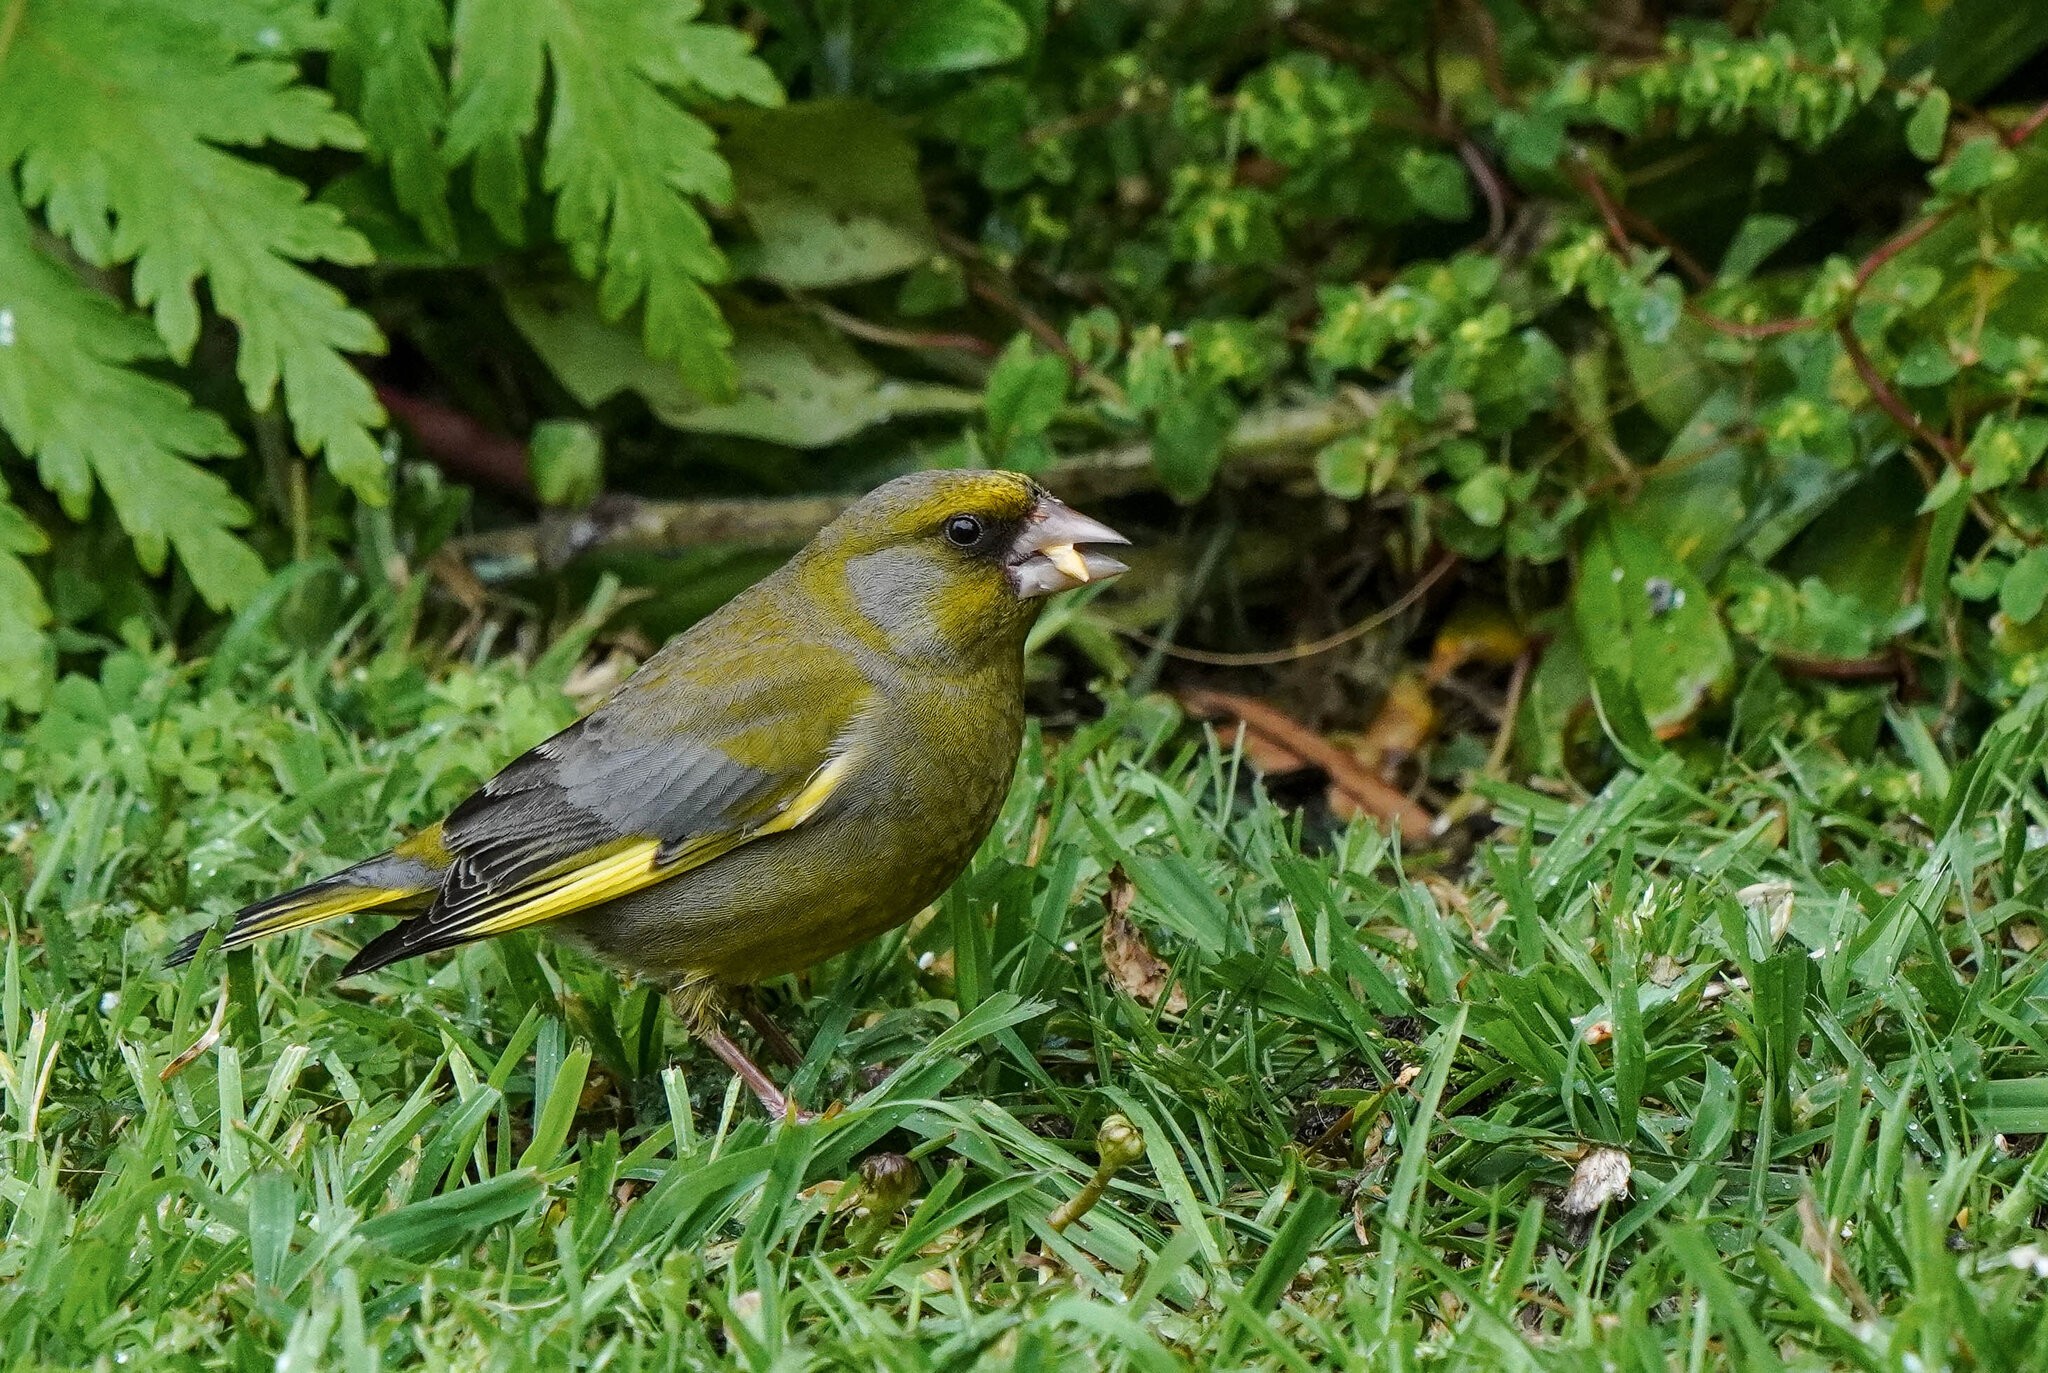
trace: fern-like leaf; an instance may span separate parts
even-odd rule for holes
[[[371,249],[333,207],[308,202],[301,183],[228,150],[233,146],[360,147],[361,133],[321,92],[297,83],[297,68],[259,50],[288,50],[297,6],[277,6],[278,23],[265,27],[246,2],[208,21],[177,0],[21,0],[12,41],[0,56],[0,168],[17,167],[24,196],[89,264],[132,265],[132,289],[175,358],[188,357],[200,329],[199,284],[238,330],[237,374],[253,407],[266,410],[282,381],[285,410],[302,449],[325,454],[332,471],[369,499],[382,499],[385,467],[371,429],[384,419],[370,387],[345,354],[381,350],[382,339],[372,322],[304,263],[367,264]]]
[[[173,549],[202,596],[216,608],[242,603],[266,575],[261,559],[233,531],[249,522],[250,512],[221,478],[192,459],[235,454],[241,445],[216,415],[195,407],[185,392],[130,365],[164,356],[164,346],[147,324],[81,283],[75,274],[37,252],[29,221],[9,185],[0,178],[0,430],[36,464],[40,476],[74,520],[88,515],[95,490],[103,490],[145,569],[159,572]],[[41,551],[41,534],[20,513],[0,500],[0,649],[0,694],[19,697],[31,642],[48,614],[18,556]]]
[[[419,225],[428,243],[447,253],[457,246],[456,230],[448,199],[449,173],[439,144],[448,113],[448,95],[438,52],[448,44],[447,10],[441,0],[337,0],[332,11],[339,24],[332,55],[332,80],[339,98],[366,130],[371,158],[387,165],[397,202]]]
[[[552,77],[552,104],[543,141],[542,187],[554,196],[554,228],[580,275],[597,283],[601,310],[612,320],[641,305],[646,346],[653,356],[676,364],[693,387],[710,396],[727,396],[734,387],[730,332],[705,287],[726,277],[726,263],[696,202],[726,203],[732,195],[731,176],[708,125],[677,102],[691,96],[775,103],[781,96],[773,76],[732,29],[689,22],[695,7],[672,0],[459,0],[454,23],[455,81],[446,152],[451,162],[470,161],[475,197],[501,233],[517,241],[527,194],[523,145],[539,128],[543,77]]]

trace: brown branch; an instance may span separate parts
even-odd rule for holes
[[[2012,149],[2027,141],[2045,125],[2048,125],[2048,102],[2044,102],[2017,125],[2002,135],[2002,139],[2007,149]]]
[[[1581,153],[1575,157],[1568,175],[1592,200],[1601,217],[1611,244],[1624,258],[1632,257],[1634,244],[1622,220],[1616,203]]]
[[[443,470],[462,481],[531,500],[535,498],[526,444],[493,430],[475,418],[442,403],[421,398],[385,384],[376,385],[376,396],[385,409],[411,432],[421,451]]]
[[[1652,221],[1625,205],[1618,205],[1617,210],[1623,220],[1641,234],[1665,249],[1674,265],[1690,279],[1696,289],[1703,288],[1713,283],[1715,277],[1703,267],[1693,255]]]
[[[598,548],[670,552],[690,547],[719,544],[788,548],[804,542],[856,499],[853,495],[751,499],[648,500],[611,493],[582,512],[454,540],[449,548],[486,582],[500,582],[562,565]],[[1362,431],[1378,408],[1375,397],[1352,389],[1334,399],[1300,407],[1254,411],[1241,419],[1225,442],[1226,463],[1221,480],[1242,483],[1291,480],[1311,472],[1314,452],[1336,439]],[[1096,502],[1156,486],[1152,445],[1139,442],[1080,453],[1057,461],[1039,476],[1050,489],[1076,502]]]
[[[1686,307],[1687,313],[1708,328],[1728,336],[1750,341],[1759,341],[1798,332],[1819,326],[1820,321],[1809,317],[1792,317],[1752,323],[1731,320],[1707,310],[1688,300]]]
[[[1904,681],[1907,670],[1897,653],[1864,658],[1843,658],[1802,653],[1786,650],[1776,650],[1770,655],[1774,665],[1790,675],[1811,679],[1850,683]]]
[[[1064,361],[1074,379],[1083,383],[1114,404],[1126,407],[1128,399],[1122,387],[1111,378],[1081,360],[1057,328],[1025,304],[1019,296],[987,277],[970,271],[967,275],[969,289],[975,296],[1013,319],[1043,345]],[[938,236],[943,245],[962,256],[980,259],[981,255],[976,245],[941,229]]]
[[[1858,266],[1851,295],[1859,294],[1882,268],[1947,222],[1956,213],[1956,207],[1951,206],[1924,217],[1895,234],[1866,256]]]
[[[1960,461],[1958,449],[1953,441],[1932,429],[1909,407],[1877,369],[1855,333],[1851,319],[1845,316],[1837,325],[1836,332],[1855,371],[1880,407],[1899,425],[1967,475],[1968,466]]]
[[[1509,194],[1504,180],[1488,161],[1476,144],[1470,138],[1460,138],[1457,143],[1458,153],[1480,190],[1488,208],[1488,232],[1481,245],[1483,249],[1498,243],[1505,234],[1508,216]]]
[[[1512,106],[1518,103],[1506,74],[1499,28],[1483,0],[1466,0],[1465,8],[1478,35],[1477,51],[1482,74],[1489,90],[1498,102],[1505,106]]]

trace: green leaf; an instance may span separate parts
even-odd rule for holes
[[[642,396],[660,420],[676,429],[756,438],[800,448],[822,448],[897,416],[971,413],[981,408],[981,394],[963,388],[897,381],[880,372],[841,336],[799,308],[733,305],[734,363],[739,380],[738,397],[729,403],[707,403],[671,368],[648,358],[634,332],[601,319],[584,291],[531,286],[505,292],[507,312],[550,369],[581,405],[593,407],[629,388]]]
[[[2048,601],[2048,547],[2036,547],[2029,550],[2013,563],[1999,587],[1998,597],[2000,609],[2010,621],[2023,624],[2034,620]]]
[[[213,307],[237,327],[237,373],[252,408],[268,409],[280,384],[297,443],[307,452],[324,452],[334,473],[368,499],[382,499],[385,473],[381,450],[370,430],[385,418],[368,384],[345,355],[383,349],[376,326],[303,263],[366,264],[370,248],[333,207],[307,201],[304,185],[222,146],[280,144],[301,149],[361,147],[361,132],[320,92],[298,83],[294,64],[252,56],[183,6],[102,0],[28,0],[0,64],[0,166],[18,165],[23,195],[86,262],[103,267],[132,264],[132,289],[176,359],[188,357],[200,333],[199,284],[206,285]]]
[[[732,197],[731,175],[708,125],[677,102],[676,96],[763,99],[777,95],[769,74],[720,27],[687,23],[690,6],[641,4],[577,5],[568,0],[459,0],[454,23],[455,102],[444,150],[452,162],[473,161],[474,192],[502,235],[518,240],[526,197],[523,143],[539,129],[543,76],[550,78],[552,105],[543,142],[542,185],[554,198],[554,230],[579,274],[597,284],[601,313],[614,322],[639,306],[647,352],[677,365],[690,385],[705,397],[728,398],[735,388],[732,334],[704,286],[724,280],[728,269],[696,201],[726,204]]]
[[[1790,239],[1799,227],[1798,221],[1787,215],[1758,212],[1745,217],[1724,255],[1717,279],[1717,285],[1739,284],[1749,279],[1764,262]]]
[[[1238,406],[1218,388],[1187,389],[1164,406],[1156,421],[1153,440],[1154,462],[1162,486],[1176,501],[1194,501],[1207,492],[1221,463],[1224,445],[1238,417]]]
[[[758,240],[735,253],[738,270],[795,289],[822,289],[889,276],[927,262],[938,250],[918,178],[916,148],[887,113],[864,102],[833,99],[735,116],[723,147],[733,166],[738,206]]]
[[[448,199],[449,172],[438,144],[448,115],[448,95],[438,52],[448,43],[447,13],[442,0],[337,0],[332,11],[339,24],[332,55],[331,78],[340,100],[363,127],[372,159],[387,167],[397,202],[419,225],[430,245],[446,253],[455,250],[456,230]]]
[[[520,1168],[479,1183],[430,1197],[369,1218],[356,1227],[356,1232],[366,1241],[408,1258],[424,1259],[451,1251],[456,1245],[477,1232],[523,1214],[546,1195],[542,1176],[532,1168]]]
[[[1475,524],[1488,529],[1499,526],[1506,514],[1510,473],[1506,467],[1488,466],[1468,477],[1455,490],[1452,498],[1462,513]]]
[[[1355,500],[1364,495],[1368,488],[1374,445],[1372,440],[1362,435],[1348,435],[1327,445],[1317,452],[1315,467],[1318,483],[1327,494],[1340,500]]]
[[[1905,138],[1909,150],[1923,161],[1932,162],[1938,160],[1943,150],[1951,109],[1950,97],[1945,89],[1934,86],[1920,102],[1906,125]]]
[[[38,709],[46,698],[54,676],[54,646],[43,631],[50,620],[50,608],[34,576],[21,556],[42,553],[49,547],[46,535],[22,512],[4,499],[4,487],[0,487],[0,702],[28,710]]]
[[[902,76],[932,75],[971,71],[1011,61],[1023,54],[1031,36],[1022,19],[1000,0],[902,0],[893,7],[894,15],[874,53],[874,60],[883,71]]]
[[[537,423],[529,439],[530,467],[536,493],[545,506],[574,508],[589,504],[600,493],[603,483],[603,444],[596,427],[584,421],[553,419]]]
[[[1733,657],[1725,629],[1706,590],[1684,561],[1622,515],[1611,515],[1596,525],[1584,549],[1572,605],[1581,643],[1593,672],[1610,674],[1630,685],[1650,726],[1663,735],[1682,729],[1708,699],[1725,688],[1733,673]]]
[[[1069,368],[1059,356],[1040,350],[1028,334],[1018,333],[1004,351],[989,378],[985,403],[991,448],[998,459],[1006,456],[1020,441],[1040,435],[1047,429],[1066,399],[1070,378]]]
[[[5,180],[0,178],[0,426],[22,452],[35,460],[40,477],[74,520],[86,518],[95,489],[102,489],[145,570],[159,572],[173,549],[206,602],[220,608],[245,603],[266,578],[260,558],[231,531],[248,524],[250,512],[221,478],[190,459],[237,454],[238,441],[216,415],[195,407],[184,390],[135,370],[129,364],[163,357],[164,347],[148,327],[35,251],[28,222]],[[0,528],[11,553],[39,551],[31,532],[13,523]],[[45,611],[27,616],[39,623]]]
[[[1951,199],[1970,196],[2012,176],[2018,169],[2018,159],[1993,135],[1977,135],[1964,142],[1950,161],[1929,172],[1929,183],[1941,197]]]
[[[1411,147],[1402,154],[1397,165],[1398,177],[1418,208],[1439,219],[1451,222],[1463,221],[1472,214],[1470,186],[1465,168],[1457,158],[1449,154]]]
[[[2048,447],[2048,418],[2032,417],[2015,420],[1993,415],[1981,422],[1962,455],[1962,464],[1969,469],[1971,490],[1978,492],[1990,491],[2010,484],[2027,475],[2039,462]]]

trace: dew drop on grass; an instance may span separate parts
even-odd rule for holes
[[[16,339],[15,316],[13,310],[6,308],[0,308],[0,347],[8,347],[13,345]]]

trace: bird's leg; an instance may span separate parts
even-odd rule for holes
[[[764,1071],[747,1056],[744,1051],[719,1029],[712,1028],[700,1032],[699,1038],[756,1096],[767,1113],[774,1119],[804,1123],[814,1117],[796,1107]]]
[[[741,1015],[760,1037],[765,1048],[784,1064],[792,1068],[801,1067],[805,1061],[805,1056],[791,1038],[767,1012],[750,992],[741,992],[736,999]]]
[[[773,1119],[802,1123],[814,1118],[791,1102],[762,1068],[725,1034],[720,1023],[726,1000],[719,987],[708,979],[686,978],[672,986],[669,993],[670,1008],[700,1042],[725,1064],[753,1093]]]

